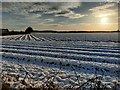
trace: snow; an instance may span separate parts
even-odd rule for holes
[[[119,80],[120,70],[119,72],[120,67],[119,65],[120,63],[119,58],[120,60],[119,52],[120,48],[118,44],[120,43],[113,39],[109,43],[109,40],[105,41],[107,40],[100,41],[101,39],[96,42],[96,40],[90,41],[84,41],[78,40],[79,38],[76,34],[76,38],[73,34],[69,36],[69,35],[62,37],[58,35],[49,34],[49,35],[42,34],[39,36],[36,34],[28,34],[24,35],[4,36],[0,38],[2,38],[2,48],[0,48],[0,54],[2,54],[2,59],[0,62],[2,65],[2,74],[8,75],[7,74],[19,76],[19,80],[15,81],[13,77],[10,82],[4,78],[4,81],[9,82],[11,86],[11,87],[15,88],[22,87],[22,88],[27,87],[18,82],[21,80],[25,77],[25,73],[28,72],[28,79],[32,82],[34,83],[30,84],[29,82],[29,85],[36,84],[33,86],[37,87],[49,80],[51,80],[55,83],[65,88],[72,87],[70,86],[76,85],[73,87],[78,87],[84,83],[88,80],[96,76],[99,76],[103,78],[101,78],[101,82],[109,88],[111,88],[114,86],[114,82],[116,82],[120,87],[120,78]],[[94,86],[94,82],[92,85]],[[77,40],[74,39],[77,38]]]

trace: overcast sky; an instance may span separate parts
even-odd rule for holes
[[[2,28],[7,28],[10,30],[24,30],[29,26],[33,27],[34,29],[41,30],[46,30],[50,29],[55,30],[74,30],[84,31],[88,30],[93,31],[100,30],[98,31],[111,30],[109,31],[117,30],[118,28],[118,4],[116,3],[107,3],[101,2],[103,3],[97,2],[81,2],[83,3],[77,2],[42,2],[36,3],[38,2],[5,2],[3,3],[2,4],[2,11],[0,15],[1,18],[2,16]]]

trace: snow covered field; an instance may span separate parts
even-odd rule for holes
[[[120,48],[117,34],[112,34],[108,35],[106,34],[100,35],[102,34],[97,34],[95,37],[94,34],[87,35],[83,34],[32,34],[28,34],[26,35],[21,35],[5,36],[1,37],[2,41],[2,45],[0,45],[0,52],[2,55],[2,59],[0,62],[2,65],[2,72],[3,74],[7,73],[17,75],[21,78],[25,78],[25,73],[28,72],[29,74],[29,78],[34,82],[40,81],[42,82],[46,82],[47,80],[51,80],[55,83],[65,88],[72,87],[78,87],[86,82],[90,79],[94,77],[99,76],[100,81],[109,88],[113,87],[114,82],[116,82],[120,87],[120,61],[120,57],[119,52],[120,54]],[[87,87],[90,87],[89,84]],[[86,87],[86,85],[85,86],[82,87]],[[17,85],[16,88],[18,87]]]

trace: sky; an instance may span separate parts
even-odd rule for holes
[[[118,30],[118,18],[120,18],[118,15],[118,3],[114,3],[108,2],[107,3],[103,2],[3,2],[2,5],[2,9],[0,12],[0,17],[2,17],[2,28],[6,28],[10,30],[17,30],[24,31],[27,27],[31,26],[34,30],[47,30],[66,31],[114,31]]]

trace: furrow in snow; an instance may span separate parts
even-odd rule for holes
[[[86,61],[102,62],[105,63],[114,63],[114,64],[118,63],[119,64],[120,63],[119,58],[108,57],[100,56],[89,55],[79,54],[71,54],[63,53],[55,52],[41,51],[34,51],[30,50],[28,51],[24,50],[20,50],[16,49],[15,51],[15,49],[11,50],[13,49],[9,50],[11,49],[7,50],[8,49],[4,50],[3,48],[2,52],[8,53],[6,52],[14,53],[23,54],[35,56],[45,56],[58,58],[69,59],[79,60]]]

